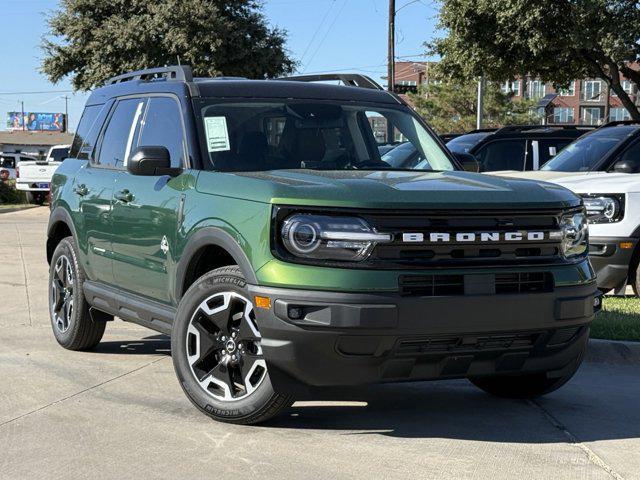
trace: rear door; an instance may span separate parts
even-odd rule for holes
[[[188,186],[185,174],[172,177],[167,175],[149,176],[136,176],[123,169],[118,175],[115,187],[113,213],[113,226],[114,276],[118,286],[133,293],[166,303],[170,303],[173,280],[168,273],[176,263],[175,252],[178,224],[178,212],[184,199],[183,192]],[[140,127],[132,142],[132,149],[145,146],[162,146],[168,148],[173,168],[185,168],[187,153],[183,117],[179,101],[174,96],[149,96]]]
[[[124,166],[125,160],[130,144],[131,131],[136,128],[136,114],[144,108],[145,101],[141,99],[124,99],[119,101],[112,107],[98,140],[98,144],[88,164],[76,178],[74,190],[80,198],[80,219],[83,223],[82,227],[87,255],[86,269],[89,279],[109,284],[115,284],[112,263],[113,253],[112,246],[113,232],[112,213],[114,184],[118,173]]]

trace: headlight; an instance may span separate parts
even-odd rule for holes
[[[365,220],[355,217],[345,217],[308,214],[294,214],[284,220],[280,233],[283,245],[289,253],[297,257],[310,259],[357,262],[364,260],[370,255],[376,244],[392,241],[392,234],[377,233]]]
[[[583,254],[587,251],[588,241],[588,227],[587,218],[584,212],[575,212],[569,214],[563,215],[560,222],[561,246],[561,254],[566,258],[571,258]]]
[[[589,223],[612,223],[622,220],[624,213],[624,196],[620,195],[590,195],[583,197],[584,204],[586,209]]]

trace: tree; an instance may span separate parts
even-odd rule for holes
[[[128,71],[180,63],[191,65],[196,76],[243,76],[251,78],[274,77],[292,72],[296,66],[285,48],[286,31],[268,26],[261,9],[261,2],[256,0],[62,0],[60,9],[48,17],[49,35],[43,39],[42,46],[45,55],[41,67],[42,72],[54,83],[71,74],[74,89],[86,90],[101,85],[106,78]]]
[[[640,72],[633,67],[640,58],[640,9],[636,0],[515,0],[443,0],[440,15],[440,25],[447,35],[428,44],[432,53],[441,55],[441,68],[450,75],[459,78],[471,78],[482,74],[493,80],[505,80],[529,74],[538,76],[544,81],[553,83],[561,87],[578,78],[599,77],[606,81],[635,121],[640,119],[640,112],[621,85],[620,73],[640,85]]]
[[[421,87],[417,94],[410,94],[411,100],[419,114],[439,133],[466,132],[476,128],[477,97],[477,81],[446,81]],[[512,100],[512,95],[503,93],[498,84],[490,82],[486,84],[484,99],[484,109],[483,124],[487,127],[500,127],[506,125],[526,124],[539,123],[540,119],[538,115],[533,112],[533,102],[521,100]]]

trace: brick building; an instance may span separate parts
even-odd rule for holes
[[[609,120],[624,120],[630,118],[629,114],[613,91],[609,91],[607,83],[601,79],[580,79],[573,81],[566,90],[558,91],[551,84],[547,84],[534,77],[524,77],[501,84],[502,91],[506,93],[512,93],[515,99],[530,99],[538,101],[538,108],[546,123],[592,125],[597,125],[605,122],[605,114],[608,96],[609,112]],[[434,64],[430,62],[396,62],[395,91],[403,95],[409,92],[416,92],[419,86],[427,83],[434,83],[429,78],[429,70]],[[621,76],[621,82],[625,90],[636,105],[640,105],[640,96],[638,90],[638,85]]]

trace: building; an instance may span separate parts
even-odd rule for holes
[[[514,99],[529,99],[538,101],[537,106],[544,119],[545,123],[562,124],[597,125],[610,121],[630,119],[630,115],[614,92],[609,90],[607,83],[601,79],[578,79],[572,82],[566,90],[556,90],[553,85],[547,84],[534,77],[524,77],[502,83],[501,88],[504,93],[511,93]],[[403,96],[410,92],[417,93],[419,85],[433,84],[434,80],[429,78],[429,69],[433,67],[433,62],[396,62],[395,91]],[[622,86],[636,105],[640,105],[640,96],[638,90],[638,86],[628,79],[621,76]],[[607,103],[609,106],[608,119],[606,118]]]
[[[70,133],[50,132],[9,131],[0,131],[0,152],[9,153],[23,153],[44,159],[51,146],[61,144],[71,144],[74,135]]]

